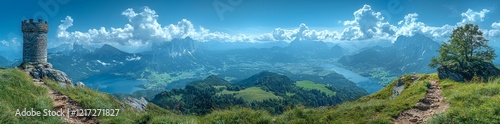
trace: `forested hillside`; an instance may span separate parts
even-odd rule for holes
[[[294,81],[286,76],[280,74],[264,71],[239,82],[233,83],[227,81],[214,75],[210,76],[203,80],[193,82],[189,84],[183,89],[175,89],[171,91],[166,91],[156,95],[152,102],[158,105],[179,113],[188,114],[196,114],[203,115],[211,112],[215,110],[219,110],[228,109],[235,106],[242,107],[247,107],[258,110],[262,109],[274,114],[280,114],[287,110],[293,109],[298,106],[315,107],[336,105],[345,101],[352,101],[366,94],[362,93],[355,93],[347,92],[338,89],[328,84],[317,83],[309,81]]]

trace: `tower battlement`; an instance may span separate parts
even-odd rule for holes
[[[47,40],[48,26],[48,22],[44,21],[40,19],[36,22],[31,19],[29,21],[27,20],[22,21],[23,42],[23,63],[37,64],[42,63],[47,63]]]
[[[34,21],[33,19],[29,19],[29,21],[27,20],[22,21],[22,32],[43,32],[47,33],[48,31],[48,22],[46,21],[41,20],[43,19],[38,19],[38,21]]]

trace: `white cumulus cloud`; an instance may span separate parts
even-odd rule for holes
[[[296,27],[278,28],[271,30],[267,33],[255,34],[232,34],[224,32],[212,31],[202,26],[195,26],[189,19],[183,19],[173,24],[168,24],[162,25],[158,20],[159,16],[155,10],[145,7],[139,11],[129,8],[123,11],[121,15],[128,19],[128,22],[121,27],[102,27],[85,31],[68,31],[73,25],[74,20],[71,16],[67,16],[58,27],[57,36],[58,43],[75,43],[85,45],[91,47],[99,47],[104,44],[109,44],[128,52],[137,52],[145,50],[151,46],[154,42],[167,42],[173,39],[190,37],[196,40],[204,42],[214,41],[233,42],[255,42],[284,41],[289,42],[295,40],[326,41],[348,41],[371,40],[388,40],[393,41],[399,36],[413,36],[416,32],[432,38],[438,41],[447,40],[453,29],[466,23],[479,23],[484,21],[489,10],[485,9],[478,12],[470,9],[461,14],[462,19],[451,25],[447,24],[440,26],[430,26],[418,20],[418,13],[413,13],[407,14],[404,18],[396,24],[392,24],[386,21],[380,12],[374,11],[370,5],[364,5],[353,13],[353,19],[336,22],[331,22],[342,24],[341,30],[315,30],[302,23]],[[483,30],[486,36],[492,37],[496,37],[500,36],[500,22],[496,22],[491,25],[491,30]],[[0,41],[3,45],[8,41]]]
[[[467,23],[475,23],[484,21],[485,16],[486,18],[486,13],[487,13],[491,12],[487,9],[482,9],[482,10],[478,12],[471,10],[473,9],[468,9],[466,12],[461,14],[462,18],[462,21],[457,23],[457,25],[463,25]]]
[[[384,22],[384,17],[380,14],[382,13],[373,11],[370,5],[365,5],[360,9],[358,10],[353,13],[355,19],[342,22],[344,26],[348,26],[342,31],[342,37],[341,35],[340,39],[345,40],[363,40],[375,38],[376,39],[385,39],[389,37],[387,36],[393,35],[395,32],[395,26],[391,25],[387,22]]]
[[[21,46],[20,42],[18,42],[17,38],[13,37],[15,38],[13,38],[9,41],[5,40],[0,40],[0,44],[4,46],[11,47],[17,47]]]
[[[493,22],[491,26],[492,28],[493,29],[484,31],[487,36],[490,37],[500,37],[500,22]]]
[[[297,28],[293,29],[289,29],[277,28],[271,33],[272,35],[272,40],[277,41],[285,41],[289,42],[295,40],[303,40],[318,41],[322,41],[335,39],[335,38],[339,33],[335,31],[324,30],[320,31],[309,29],[309,28],[306,24],[302,23]],[[266,34],[265,36],[268,38],[271,38]]]
[[[419,33],[432,38],[439,41],[446,39],[451,33],[453,29],[455,26],[448,25],[444,25],[440,27],[428,26],[425,23],[417,21],[418,19],[418,14],[416,13],[412,13],[405,16],[404,18],[405,19],[398,22],[398,29],[396,33],[397,36],[412,36],[416,33]]]
[[[491,26],[493,28],[495,28],[500,29],[500,22],[493,22]]]
[[[244,34],[234,34],[234,35],[222,32],[213,32],[201,26],[195,27],[193,23],[187,19],[183,19],[177,22],[177,24],[169,24],[164,26],[158,22],[159,15],[153,10],[148,7],[145,7],[140,13],[131,8],[127,9],[121,13],[124,16],[128,19],[128,23],[121,27],[116,28],[114,27],[109,28],[101,27],[98,29],[90,29],[87,31],[75,31],[71,32],[67,30],[72,27],[74,21],[71,16],[67,16],[58,27],[57,37],[59,41],[59,44],[66,43],[75,43],[85,45],[91,47],[98,47],[104,44],[109,44],[119,48],[120,49],[129,52],[136,52],[146,50],[143,48],[149,48],[153,42],[167,42],[178,37],[180,39],[190,37],[199,41],[213,41],[236,42],[253,42],[275,40],[271,34],[261,34],[253,36],[248,36]]]

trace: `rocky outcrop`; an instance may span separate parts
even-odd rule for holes
[[[400,95],[401,93],[405,88],[404,84],[405,84],[404,80],[408,81],[407,77],[408,78],[413,82],[413,83],[421,79],[420,78],[420,77],[414,74],[408,77],[406,76],[404,76],[399,79],[398,80],[394,86],[392,91],[392,95],[390,97],[391,100]]]
[[[459,82],[469,81],[472,80],[473,77],[470,75],[466,75],[466,73],[456,71],[452,70],[450,66],[440,66],[437,70],[439,79],[450,79]],[[487,62],[484,62],[477,67],[474,67],[480,70],[474,73],[468,72],[467,73],[471,74],[475,74],[479,76],[480,76],[481,80],[486,81],[491,77],[500,75],[500,70],[497,68],[492,64]]]
[[[75,85],[76,87],[85,88],[87,86],[82,82],[77,82]]]
[[[34,65],[30,64],[23,64],[19,67],[35,79],[41,79],[39,80],[46,78],[59,82],[61,84],[67,84],[71,86],[72,83],[69,77],[63,72],[53,68],[51,64],[50,63],[47,63],[43,64],[38,64]]]
[[[464,79],[463,75],[457,72],[453,71],[447,66],[441,66],[436,70],[438,71],[438,75],[439,79],[449,79],[459,82],[463,82],[464,80]]]
[[[145,97],[142,97],[139,99],[134,98],[130,97],[128,97],[124,99],[124,102],[131,106],[133,108],[139,111],[145,111],[143,110],[147,107],[148,101],[143,98]]]
[[[395,84],[393,88],[392,95],[390,97],[391,101],[393,99],[401,93],[404,89],[404,82],[400,80],[398,80],[398,83],[397,81],[396,86]]]
[[[479,69],[482,71],[476,73],[479,73],[477,74],[483,75],[483,79],[487,80],[489,77],[496,76],[500,75],[500,70],[491,63],[484,63],[483,65],[483,69]]]

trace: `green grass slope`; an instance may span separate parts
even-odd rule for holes
[[[374,94],[360,98],[359,100],[351,102],[347,102],[339,105],[322,108],[309,108],[299,107],[286,112],[280,115],[272,116],[266,113],[255,112],[254,110],[247,110],[246,113],[259,113],[259,117],[254,116],[250,118],[242,117],[238,115],[228,114],[240,109],[217,112],[207,115],[208,116],[218,120],[213,120],[207,119],[212,122],[236,122],[229,119],[239,118],[242,120],[248,120],[244,122],[251,123],[265,122],[274,123],[391,123],[391,119],[401,112],[414,106],[425,94],[427,90],[428,80],[432,79],[437,80],[437,75],[433,75],[418,75],[422,77],[419,81],[411,80],[409,75],[405,75],[399,80],[393,81],[389,86]],[[392,87],[399,81],[403,81],[407,89],[394,99],[390,100],[389,98],[392,93]]]
[[[330,96],[334,96],[336,93],[333,91],[327,88],[326,85],[317,83],[310,81],[305,80],[303,81],[298,81],[296,82],[296,86],[301,87],[307,90],[318,90]]]
[[[33,83],[32,78],[22,71],[17,69],[0,69],[0,123],[49,123],[53,124],[64,123],[61,118],[56,116],[48,117],[39,117],[33,116],[31,117],[15,116],[17,108],[23,111],[24,107],[30,111],[32,107],[35,111],[54,110],[52,106],[52,100],[49,96],[47,87],[37,86]],[[55,90],[67,95],[72,99],[82,104],[82,107],[86,109],[121,109],[117,117],[98,117],[100,123],[185,123],[196,122],[198,117],[176,115],[164,109],[152,104],[149,104],[145,111],[141,112],[134,110],[129,106],[125,104],[120,100],[108,94],[92,90],[87,88],[69,87],[62,87],[50,80],[44,80],[49,86]],[[123,104],[126,108],[121,108]]]
[[[436,123],[500,123],[500,79],[497,78],[486,83],[477,82],[473,83],[460,83],[449,80],[444,80],[440,82],[445,97],[446,97],[445,101],[450,103],[450,108],[445,112],[435,117],[431,122]]]
[[[83,108],[118,108],[122,109],[118,117],[97,117],[101,123],[263,123],[276,123],[280,124],[285,123],[391,123],[391,119],[395,117],[399,113],[414,106],[425,94],[428,86],[429,80],[438,80],[436,74],[431,74],[427,75],[420,75],[420,80],[412,80],[408,74],[390,84],[380,91],[374,94],[360,98],[356,101],[348,102],[335,106],[316,108],[309,108],[299,107],[285,112],[279,115],[272,115],[266,111],[236,107],[229,110],[216,111],[204,116],[198,116],[178,115],[150,103],[144,112],[140,112],[132,109],[120,100],[108,94],[85,88],[69,87],[62,87],[53,82],[46,80],[49,86],[55,90],[67,95],[74,100],[82,104]],[[500,123],[500,108],[497,103],[500,103],[500,78],[486,83],[459,83],[448,80],[439,81],[441,87],[446,98],[445,101],[450,103],[450,108],[443,113],[436,116],[429,121],[432,123]],[[34,85],[30,77],[20,70],[14,69],[0,69],[0,123],[63,123],[59,117],[28,117],[14,116],[16,109],[33,108],[36,110],[53,109],[51,100],[48,95],[46,88]],[[388,99],[392,92],[392,87],[399,81],[403,81],[406,89],[398,96],[394,99]],[[251,88],[247,91],[241,90],[249,93],[262,92],[262,89]],[[126,108],[121,108],[123,104]]]
[[[249,114],[252,113],[261,115],[257,117],[253,116],[248,118],[229,114],[235,111],[242,111],[238,109],[212,113],[209,117],[216,119],[207,119],[213,122],[236,122],[230,119],[239,118],[248,123],[266,122],[273,123],[365,123],[392,123],[391,119],[397,116],[401,112],[414,106],[425,94],[428,86],[429,80],[438,80],[437,74],[430,74],[426,75],[419,75],[421,78],[417,81],[411,80],[408,74],[390,84],[379,92],[359,99],[353,102],[348,102],[335,106],[324,108],[298,108],[288,111],[283,114],[274,116],[265,113],[261,113],[251,110],[243,111]],[[450,107],[443,113],[437,115],[430,119],[428,123],[500,123],[500,107],[498,103],[500,103],[500,79],[496,79],[485,83],[461,83],[448,80],[438,81],[446,98],[445,101],[450,103]],[[389,98],[392,93],[392,89],[397,81],[403,81],[406,88],[401,94],[391,101]]]
[[[144,112],[137,111],[133,109],[129,106],[120,100],[108,94],[100,92],[90,89],[86,88],[72,87],[63,87],[59,85],[55,82],[48,80],[44,80],[48,85],[48,86],[61,93],[67,95],[72,99],[81,104],[83,108],[88,109],[107,109],[105,108],[114,109],[120,109],[118,116],[99,116],[98,118],[101,123],[140,123],[144,122],[171,123],[182,123],[191,122],[196,120],[196,118],[189,116],[184,116],[176,115],[166,110],[155,105],[150,103]]]
[[[384,88],[380,91],[372,95],[364,97],[354,102],[345,103],[335,107],[327,116],[321,118],[321,120],[326,121],[332,121],[342,123],[390,123],[391,119],[401,112],[414,106],[419,100],[423,98],[427,90],[427,86],[430,79],[437,80],[437,76],[433,75],[420,75],[422,78],[419,80],[411,80],[409,75],[406,75],[401,78],[392,82],[391,84]],[[392,95],[393,86],[399,81],[403,81],[405,86],[405,90],[401,92],[401,94],[392,100],[388,98]]]
[[[43,111],[44,109],[53,110],[51,98],[48,96],[48,92],[46,88],[35,85],[29,76],[25,74],[26,73],[16,69],[0,69],[0,123],[52,123],[56,124],[59,123],[63,123],[60,118],[56,117],[42,117],[32,116],[34,117],[15,116],[15,114],[18,109],[22,112],[25,108],[29,111],[32,107],[36,111]]]
[[[281,98],[277,96],[270,92],[267,92],[258,87],[250,87],[243,90],[239,91],[236,97],[240,97],[244,99],[246,101],[260,101],[266,99],[277,99]]]
[[[280,97],[275,95],[272,93],[271,92],[267,92],[258,87],[251,87],[238,91],[232,91],[224,90],[218,93],[221,94],[236,94],[235,97],[240,97],[244,100],[248,102],[255,101],[261,101],[267,99],[279,99]]]

